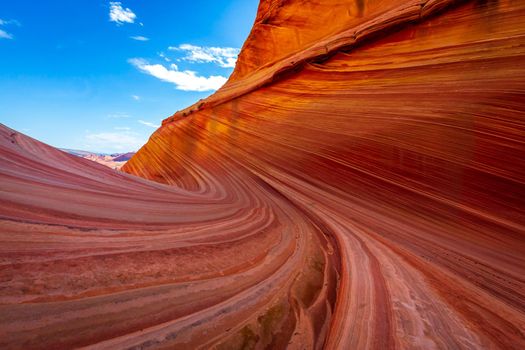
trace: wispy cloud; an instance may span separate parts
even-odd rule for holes
[[[114,127],[115,130],[124,131],[129,131],[132,129],[128,127]]]
[[[137,58],[129,59],[129,63],[133,65],[142,72],[153,76],[161,80],[175,84],[177,89],[187,91],[205,91],[216,90],[222,86],[226,82],[226,78],[222,76],[212,76],[206,77],[197,75],[197,72],[186,70],[180,71],[177,66],[173,64],[168,68],[160,64],[149,64],[149,62],[143,59]]]
[[[240,49],[228,47],[206,47],[187,44],[182,44],[175,47],[171,46],[167,49],[174,51],[183,51],[186,55],[181,59],[188,61],[198,63],[214,63],[225,68],[234,68]]]
[[[117,112],[119,113],[109,114],[107,116],[108,118],[117,119],[131,118],[130,117],[128,114],[124,113]]]
[[[8,20],[0,19],[0,25],[15,25],[19,27],[21,26],[21,23],[17,20],[12,19]]]
[[[13,39],[13,35],[1,29],[0,30],[0,38],[3,39]]]
[[[110,11],[109,15],[110,21],[115,22],[119,25],[121,25],[124,23],[134,23],[137,16],[128,8],[123,8],[121,2],[110,2]]]
[[[161,126],[147,121],[139,120],[138,121],[139,123],[147,126],[153,128],[158,128]]]
[[[22,24],[16,20],[8,20],[0,19],[0,26],[4,26],[11,25],[19,26]],[[10,33],[5,30],[1,29],[0,30],[0,39],[12,39],[14,38],[13,34]]]
[[[101,132],[97,133],[87,132],[85,136],[85,140],[86,146],[96,151],[110,152],[131,151],[139,149],[146,141],[137,134],[128,130],[123,130],[119,131]]]
[[[142,36],[131,36],[130,38],[137,41],[149,41],[150,39],[146,37]]]
[[[139,101],[141,98],[141,97],[137,95],[133,95],[131,96],[135,101]]]
[[[161,53],[158,53],[159,57],[160,57],[166,61],[167,62],[171,62],[171,59],[166,56],[163,52],[159,52]]]

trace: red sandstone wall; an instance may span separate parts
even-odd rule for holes
[[[429,15],[446,1],[393,2],[314,1],[262,2],[255,27],[243,50],[232,80],[214,96],[168,120],[123,168],[134,177],[68,155],[2,126],[0,135],[0,347],[8,349],[66,349],[83,346],[98,348],[333,349],[478,348],[521,349],[525,347],[525,65],[525,4],[515,1],[468,1]],[[362,6],[363,17],[355,15]]]

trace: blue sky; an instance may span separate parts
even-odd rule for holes
[[[258,0],[147,0],[106,1],[102,0],[67,0],[25,1],[0,0],[0,122],[42,141],[57,147],[112,153],[139,149],[164,118],[210,94],[225,81],[231,72],[237,53],[247,36],[255,18]]]

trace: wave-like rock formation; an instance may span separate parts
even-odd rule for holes
[[[525,64],[525,3],[521,1],[410,1],[262,0],[253,30],[244,46],[231,79],[216,94],[165,120],[149,141],[123,168],[127,175],[67,154],[4,127],[0,132],[0,347],[8,349],[128,348],[223,349],[525,349]]]

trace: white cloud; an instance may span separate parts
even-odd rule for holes
[[[0,19],[0,25],[15,25],[19,27],[21,26],[20,22],[16,20],[10,19],[12,20],[6,20]]]
[[[123,131],[114,132],[86,133],[85,138],[86,144],[95,151],[110,152],[121,152],[138,150],[147,140],[142,138],[137,134],[128,130],[121,130]]]
[[[118,113],[110,114],[109,113],[108,118],[117,119],[130,118],[130,116],[129,115],[125,113],[120,113],[120,112]]]
[[[0,26],[11,25],[13,25],[20,26],[20,22],[19,22],[16,20],[6,20],[0,19]],[[14,37],[12,34],[2,29],[0,29],[0,39],[13,39]]]
[[[166,56],[163,52],[159,52],[161,53],[158,53],[159,57],[163,58],[166,62],[171,62],[171,59]]]
[[[150,39],[146,37],[142,36],[131,36],[130,38],[137,41],[149,41]]]
[[[176,47],[171,46],[167,49],[174,51],[185,51],[186,56],[182,58],[184,60],[197,63],[214,63],[225,68],[234,68],[239,53],[239,49],[227,47],[204,47],[188,44],[183,44]]]
[[[136,101],[138,101],[142,98],[140,96],[136,95],[132,95],[132,98]]]
[[[222,86],[226,82],[226,78],[222,76],[212,76],[206,77],[197,75],[196,72],[187,70],[183,71],[179,71],[176,65],[172,64],[169,69],[160,64],[149,64],[146,60],[138,58],[129,59],[129,63],[133,65],[141,71],[145,73],[153,76],[161,80],[175,84],[177,89],[185,91],[205,91],[216,90]]]
[[[0,30],[0,39],[13,39],[13,35],[1,29]]]
[[[110,14],[109,12],[110,21],[115,22],[119,25],[126,23],[135,23],[136,15],[128,8],[123,8],[121,2],[110,2]]]
[[[150,122],[149,122],[141,120],[138,120],[139,123],[147,126],[153,128],[158,128],[161,126]]]

